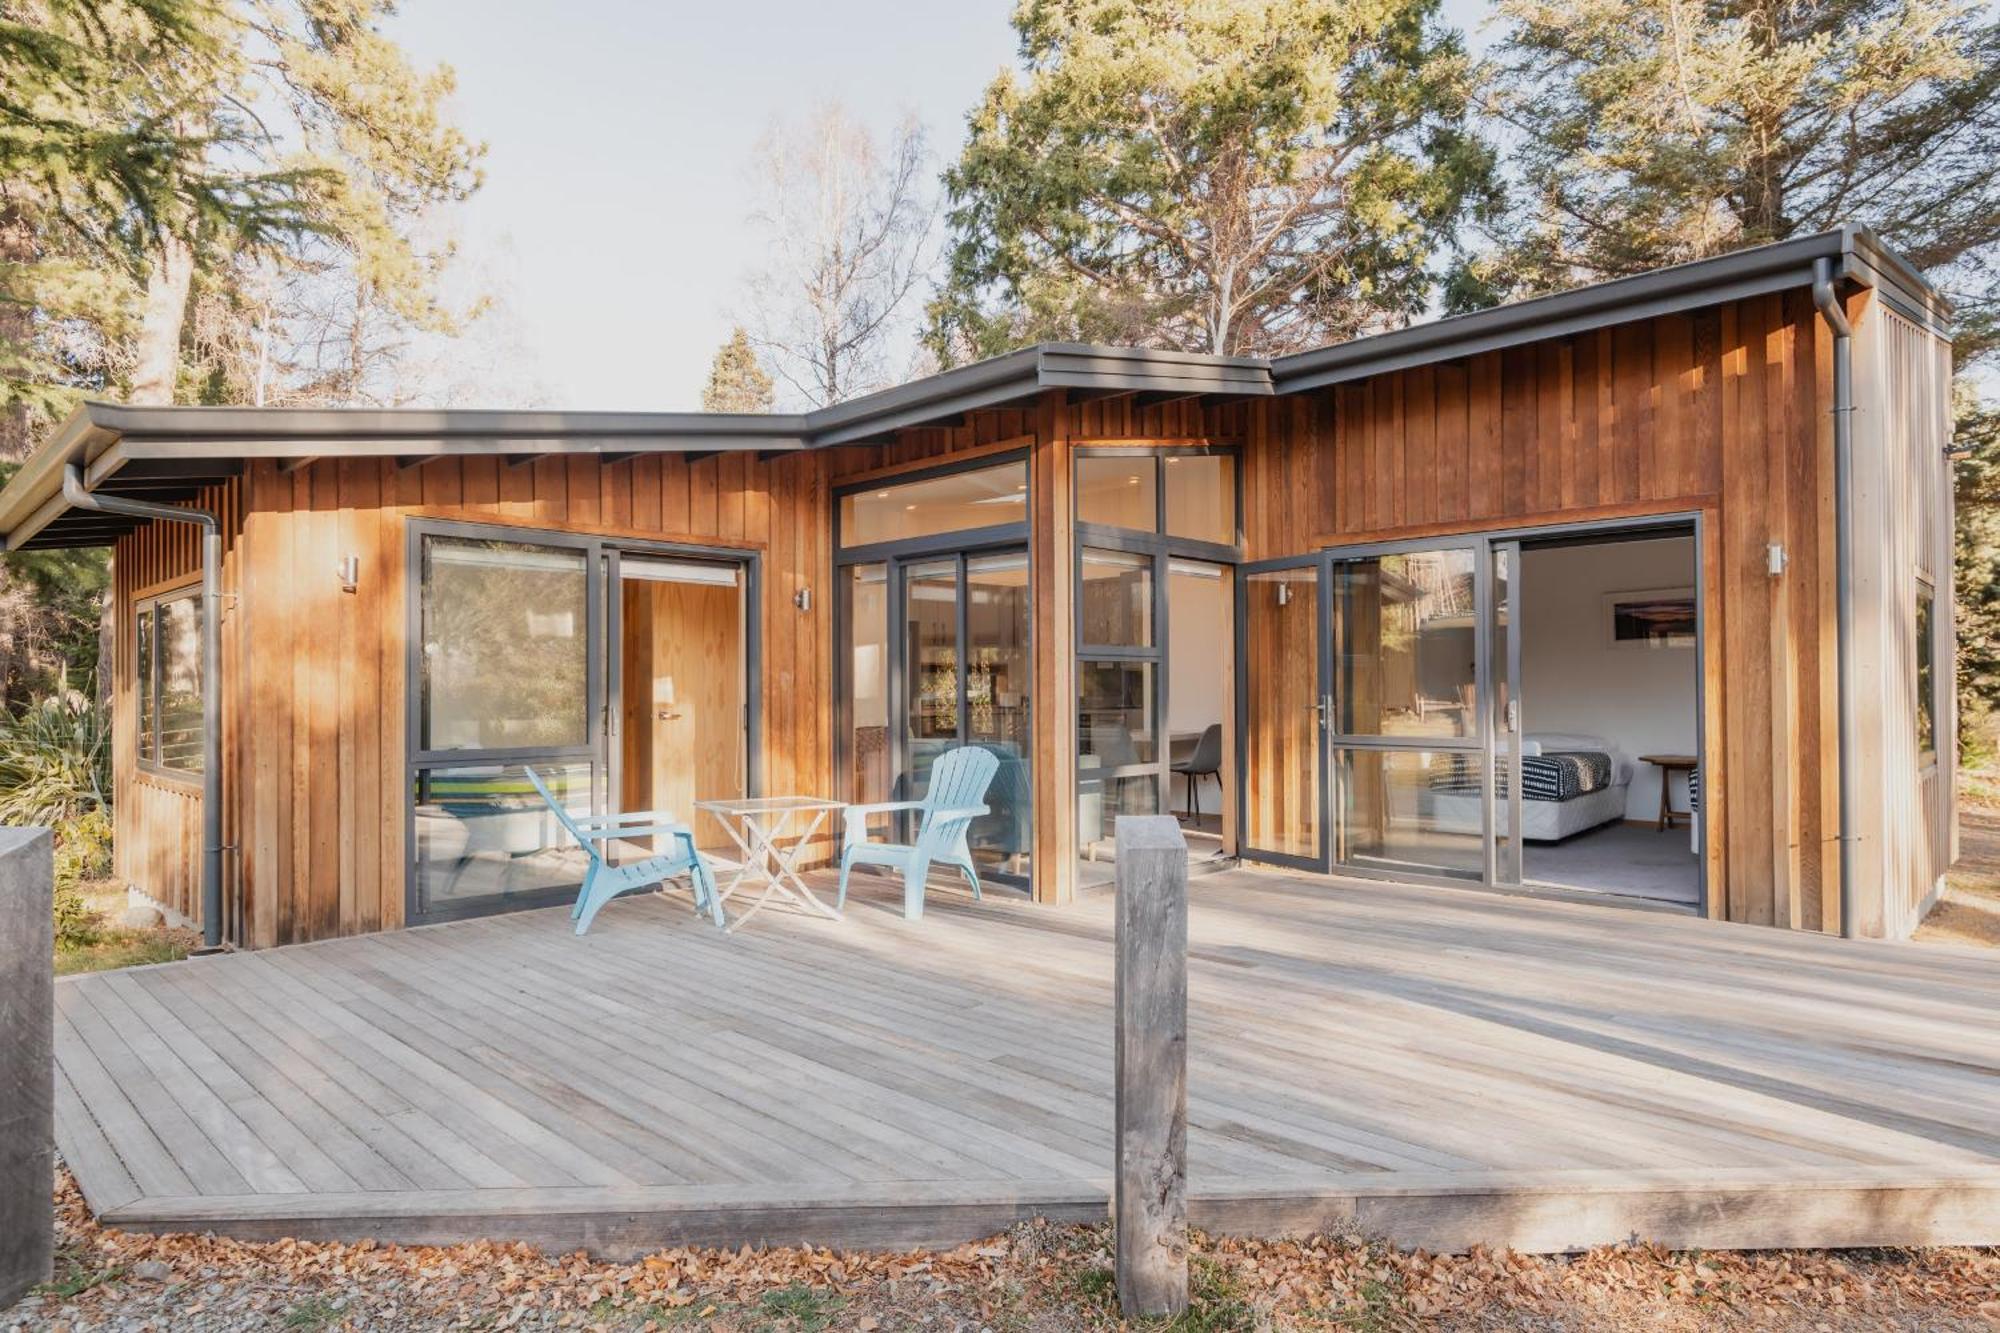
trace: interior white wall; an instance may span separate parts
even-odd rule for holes
[[[1223,692],[1223,668],[1233,635],[1233,615],[1228,584],[1223,580],[1174,575],[1169,576],[1168,678],[1167,725],[1170,734],[1200,733],[1209,725],[1222,722],[1230,703]]]
[[[1697,649],[1614,647],[1610,642],[1604,599],[1608,593],[1694,586],[1696,575],[1692,536],[1525,551],[1523,555],[1522,627],[1523,727],[1528,732],[1582,732],[1605,736],[1634,764],[1626,817],[1648,820],[1657,817],[1660,773],[1654,766],[1636,762],[1646,753],[1696,753],[1699,668]],[[1686,791],[1677,778],[1673,804],[1685,809]]]

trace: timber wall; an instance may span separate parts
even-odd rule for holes
[[[1222,409],[1216,430],[1245,412],[1246,559],[1266,559],[1340,545],[1667,513],[1700,513],[1703,521],[1705,814],[1711,914],[1739,921],[1833,929],[1839,893],[1829,846],[1835,827],[1831,428],[1828,413],[1832,342],[1803,290],[1659,318],[1374,377],[1313,393]],[[1250,740],[1272,763],[1250,777],[1253,828],[1269,826],[1287,802],[1298,802],[1300,728]],[[1782,541],[1790,563],[1782,579],[1767,574],[1767,546]],[[1279,645],[1250,644],[1250,664],[1284,660]]]

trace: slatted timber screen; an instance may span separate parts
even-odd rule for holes
[[[1704,517],[1706,823],[1711,913],[1737,920],[1831,929],[1838,898],[1829,843],[1835,828],[1831,430],[1827,413],[1831,345],[1804,290],[1648,320],[1359,380],[1312,393],[1211,409],[1210,431],[1242,421],[1247,558],[1277,558],[1335,545],[1659,513],[1698,512]],[[1781,580],[1767,573],[1768,545],[1782,542],[1790,563]],[[1269,781],[1255,771],[1245,775],[1252,798]],[[1270,645],[1250,644],[1248,662],[1263,660]]]

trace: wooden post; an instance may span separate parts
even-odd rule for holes
[[[1170,816],[1119,816],[1116,821],[1116,1093],[1116,1283],[1121,1312],[1128,1318],[1180,1315],[1189,1305],[1186,1218],[1187,850],[1176,820]]]
[[[53,846],[50,830],[40,828],[0,828],[0,1312],[51,1276],[54,1218],[50,1184],[53,1167]]]

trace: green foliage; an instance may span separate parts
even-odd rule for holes
[[[780,1322],[777,1327],[805,1333],[821,1333],[830,1327],[847,1301],[832,1292],[819,1290],[802,1283],[794,1284],[762,1293],[757,1306],[761,1313]]]
[[[1458,224],[1485,199],[1494,157],[1466,123],[1476,76],[1457,35],[1438,23],[1436,0],[1220,0],[1192,7],[1179,0],[1020,0],[1013,18],[1026,70],[1001,74],[969,116],[969,141],[946,179],[955,242],[946,286],[932,309],[932,349],[946,363],[1042,338],[1105,339],[1225,353],[1268,354],[1312,346],[1422,313],[1431,295],[1433,262],[1451,249]]]
[[[1960,711],[1959,734],[1970,762],[1991,733],[1991,719],[2000,709],[2000,406],[1979,397],[1968,384],[1960,383],[1956,400],[1955,447],[1970,452],[1955,465],[1956,526],[1954,557],[1954,593],[1957,639],[1957,680]]]
[[[774,397],[774,385],[771,377],[763,368],[744,328],[737,325],[728,341],[717,351],[702,396],[703,411],[723,413],[758,413],[771,411]]]
[[[8,712],[26,700],[60,691],[68,679],[88,679],[96,674],[100,624],[110,581],[108,554],[99,548],[10,553],[0,557],[0,712]],[[0,486],[10,478],[17,465],[0,460]]]
[[[1870,223],[1920,267],[1941,278],[1959,306],[1961,359],[1987,348],[2000,295],[2000,153],[2000,12],[1962,0],[1500,0],[1507,26],[1498,50],[1499,75],[1488,107],[1515,140],[1513,206],[1496,232],[1496,252],[1457,278],[1450,294],[1458,308],[1630,273],[1855,221]]]
[[[109,711],[98,704],[91,693],[63,690],[38,700],[13,718],[0,718],[0,823],[60,826],[109,809],[111,786]]]

